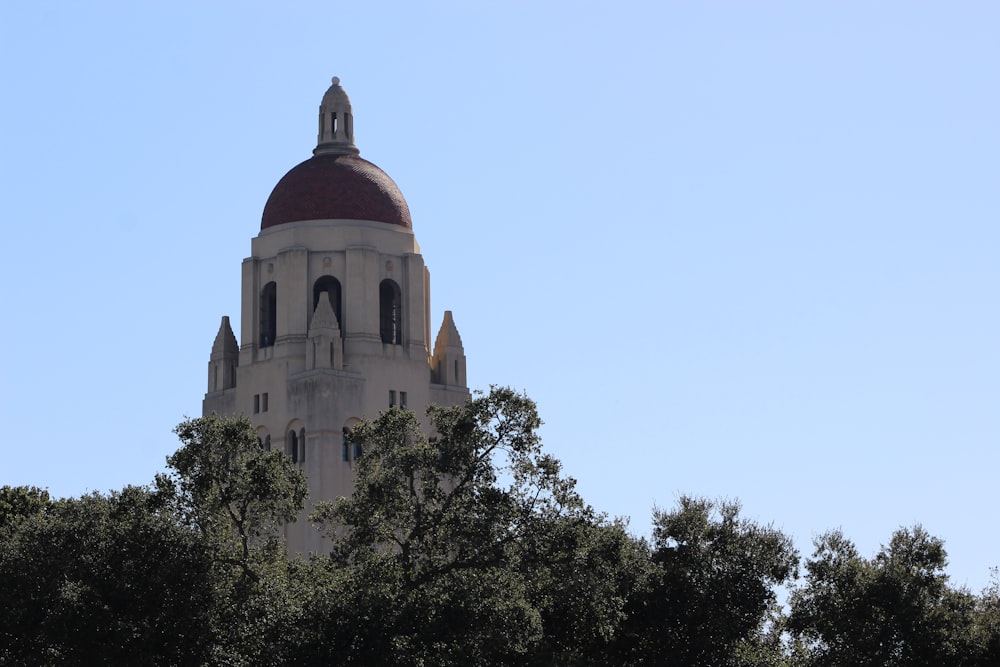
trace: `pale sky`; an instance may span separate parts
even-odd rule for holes
[[[1000,230],[1000,4],[993,2],[296,2],[6,2],[0,3],[0,271],[7,303],[0,341],[0,412],[8,434],[0,446],[0,484],[35,484],[63,496],[150,482],[177,444],[171,427],[200,411],[211,345],[223,314],[239,329],[240,269],[271,188],[286,171],[312,154],[319,100],[336,74],[353,102],[357,146],[401,186],[431,275],[433,327],[450,308],[466,345],[470,385],[510,384],[539,403],[546,448],[560,458],[590,504],[612,515],[629,516],[634,533],[647,534],[652,506],[672,507],[680,494],[741,499],[747,516],[785,530],[808,555],[812,536],[839,526],[870,557],[898,526],[918,523],[946,541],[953,581],[979,591],[1000,559]]]

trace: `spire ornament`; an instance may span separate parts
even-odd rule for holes
[[[357,155],[360,151],[354,146],[353,123],[353,118],[350,100],[341,85],[339,77],[334,76],[331,80],[331,85],[324,95],[319,108],[319,128],[317,146],[313,151],[314,155],[327,154],[350,154]]]

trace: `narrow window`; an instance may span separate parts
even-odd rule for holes
[[[261,347],[268,347],[274,345],[276,334],[276,283],[272,281],[267,284],[261,292],[260,307],[260,343]]]
[[[458,360],[454,360],[454,384],[460,384],[459,373],[459,364]]]
[[[342,434],[342,460],[346,462],[349,461],[349,429],[344,426]]]
[[[363,453],[362,448],[362,444],[359,442],[354,442],[354,460],[360,459]]]
[[[387,279],[380,282],[380,327],[381,339],[383,343],[400,345],[402,342],[401,299],[399,286],[393,280]]]
[[[256,414],[260,412],[260,395],[256,393],[253,397],[253,413]]]
[[[271,439],[270,435],[266,435],[268,436],[265,436],[264,447],[266,451],[270,451],[271,449]]]
[[[313,303],[312,307],[314,312],[319,303],[320,296],[325,292],[336,317],[338,325],[343,333],[343,323],[341,315],[341,310],[342,294],[340,282],[335,278],[326,274],[320,278],[314,283],[313,290]]]
[[[393,390],[389,390],[389,407],[395,407],[396,403],[396,392]]]
[[[263,412],[268,412],[268,393],[264,392],[262,395],[261,407]]]
[[[297,463],[299,460],[298,438],[296,432],[293,430],[288,433],[288,453],[291,458],[293,463]]]
[[[352,138],[352,118],[350,113],[345,113],[345,118],[344,127],[346,138],[351,141]]]
[[[299,430],[299,460],[303,462],[306,460],[306,445],[305,432],[304,428]]]
[[[329,115],[331,115],[331,134],[335,139],[337,132],[337,116],[335,111]]]
[[[407,392],[400,391],[399,395],[400,397],[400,408],[406,409],[407,405]]]

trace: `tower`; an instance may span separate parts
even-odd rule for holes
[[[264,208],[259,234],[251,240],[251,254],[242,264],[241,342],[238,346],[227,316],[223,318],[211,352],[203,414],[246,414],[253,422],[263,447],[283,450],[308,477],[309,501],[299,521],[284,528],[290,552],[323,551],[322,536],[305,520],[314,503],[352,493],[355,463],[364,451],[345,437],[351,426],[392,406],[406,407],[422,415],[429,404],[455,405],[468,399],[464,349],[450,310],[446,312],[432,348],[430,333],[430,279],[413,232],[409,209],[395,182],[377,166],[361,158],[354,142],[354,121],[349,98],[335,76],[320,105],[317,145],[312,157],[292,168],[275,186]]]

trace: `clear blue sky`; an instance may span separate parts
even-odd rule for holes
[[[222,314],[239,317],[240,269],[271,187],[315,146],[315,110],[331,76],[338,74],[351,97],[360,152],[391,174],[406,195],[432,280],[433,320],[453,309],[468,354],[471,385],[516,385],[539,402],[545,440],[595,508],[631,518],[635,533],[647,533],[652,506],[671,507],[680,493],[741,499],[747,515],[788,531],[807,554],[812,536],[838,526],[869,556],[900,526],[919,522],[948,543],[953,581],[979,590],[1000,560],[1000,124],[1000,4],[993,2],[448,2],[6,2],[0,5],[0,197],[3,295],[0,483],[41,485],[62,496],[149,482],[177,443],[170,429],[186,415],[199,415],[211,344]]]

